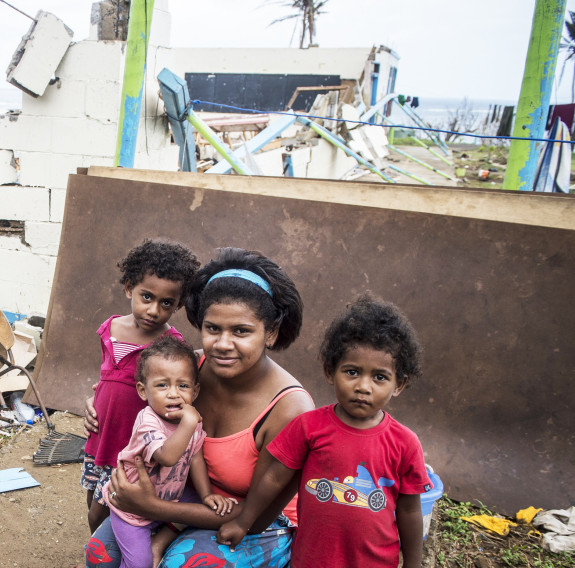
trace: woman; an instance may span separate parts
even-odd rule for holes
[[[238,499],[244,499],[251,483],[255,483],[272,458],[264,448],[293,417],[313,409],[313,403],[298,381],[267,356],[266,350],[286,349],[299,335],[302,319],[302,303],[293,281],[274,263],[259,253],[240,249],[226,248],[198,272],[186,309],[189,321],[200,330],[203,352],[200,362],[200,391],[195,405],[202,417],[207,437],[204,443],[204,454],[214,491]],[[163,501],[157,498],[140,462],[140,481],[131,486],[120,466],[113,476],[111,488],[112,503],[125,511],[169,523],[176,522],[196,527],[186,529],[168,549],[160,566],[164,568],[191,566],[197,558],[218,566],[248,565],[281,567],[289,564],[289,549],[295,520],[294,483],[272,504],[253,529],[254,534],[270,525],[262,534],[248,535],[234,553],[215,541],[216,529],[231,515],[221,518],[201,504]],[[87,547],[87,566],[117,567],[120,560],[109,523],[105,522],[94,534]],[[93,430],[98,424],[88,403],[87,428]],[[292,522],[279,512],[289,503],[284,512]]]

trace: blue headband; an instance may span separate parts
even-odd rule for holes
[[[258,275],[250,271],[241,269],[229,269],[221,272],[217,273],[210,278],[206,284],[206,286],[215,279],[223,277],[235,277],[247,280],[255,284],[261,288],[273,298],[270,285],[267,281]]]

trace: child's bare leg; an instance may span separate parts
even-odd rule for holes
[[[91,533],[93,534],[95,531],[101,524],[109,515],[110,511],[108,507],[99,503],[93,499],[88,513],[88,521]]]
[[[157,568],[168,546],[175,540],[178,535],[173,529],[165,525],[160,528],[156,534],[152,535],[151,540],[151,545],[153,564],[153,568]],[[179,532],[186,526],[177,524],[175,527]]]
[[[94,490],[87,490],[87,503],[88,509],[90,509],[93,499],[94,494]]]

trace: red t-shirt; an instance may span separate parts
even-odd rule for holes
[[[397,567],[399,559],[399,538],[394,514],[398,494],[420,494],[432,488],[425,466],[422,449],[417,436],[386,413],[383,421],[376,427],[364,430],[352,428],[341,421],[334,412],[335,404],[299,415],[286,426],[267,447],[268,451],[288,468],[302,470],[298,492],[298,511],[299,527],[292,547],[291,568],[315,568],[325,566],[347,568],[364,566]]]

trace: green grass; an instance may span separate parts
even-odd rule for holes
[[[575,564],[575,555],[567,553],[555,554],[543,548],[541,536],[536,533],[532,525],[520,525],[511,528],[509,535],[505,537],[490,534],[475,527],[460,518],[477,515],[494,515],[491,511],[480,503],[476,505],[469,502],[456,502],[445,496],[437,502],[438,512],[438,533],[437,537],[439,550],[436,555],[438,566],[448,568],[476,568],[475,559],[489,559],[493,566],[525,568],[573,568]]]

